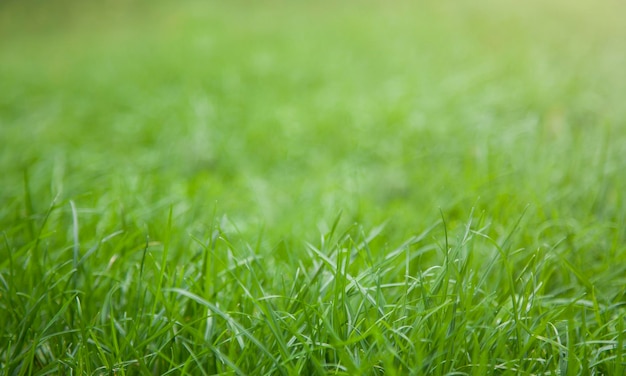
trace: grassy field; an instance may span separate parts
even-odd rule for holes
[[[245,1],[111,2],[0,2],[0,374],[7,375],[204,375],[624,375],[626,371],[626,40],[625,5],[617,1],[420,1]]]

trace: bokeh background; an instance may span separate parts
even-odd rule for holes
[[[439,220],[442,212],[452,226],[465,222],[472,211],[486,214],[495,234],[505,234],[523,214],[528,226],[556,226],[559,233],[575,232],[578,227],[600,226],[598,238],[624,220],[624,198],[626,47],[625,5],[617,1],[514,1],[484,1],[471,2],[419,1],[306,2],[302,1],[61,2],[3,1],[0,5],[0,166],[3,177],[1,196],[4,226],[26,215],[25,194],[34,212],[43,212],[53,200],[69,214],[68,200],[75,200],[86,222],[92,221],[103,235],[119,226],[162,227],[172,207],[176,225],[190,233],[202,233],[216,216],[236,232],[253,235],[265,228],[271,238],[311,238],[325,230],[341,211],[344,223],[358,222],[369,228],[387,222],[387,236],[400,239]]]

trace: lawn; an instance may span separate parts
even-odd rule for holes
[[[7,375],[217,375],[623,375],[626,371],[626,42],[625,5],[617,1],[374,1],[124,1],[44,3],[32,0],[0,2],[0,374]]]

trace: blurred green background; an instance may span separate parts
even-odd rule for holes
[[[203,233],[215,214],[243,234],[257,234],[263,226],[270,237],[315,237],[342,211],[344,221],[371,227],[388,220],[388,237],[402,238],[440,220],[440,209],[452,224],[465,222],[473,208],[489,217],[496,235],[507,232],[525,210],[529,227],[556,221],[572,228],[595,226],[612,229],[617,239],[624,239],[624,205],[626,24],[622,19],[626,6],[618,1],[539,2],[365,1],[276,1],[86,2],[0,2],[0,123],[1,217],[4,228],[34,212],[42,213],[56,196],[66,215],[70,210],[63,200],[75,200],[87,229],[92,224],[97,238],[129,224],[141,228],[163,225],[170,207],[183,233]]]

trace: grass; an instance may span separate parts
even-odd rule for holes
[[[299,374],[392,375],[622,375],[626,366],[626,201],[626,132],[623,5],[611,1],[541,2],[360,2],[290,2],[279,0],[259,4],[246,1],[159,3],[43,4],[8,2],[0,4],[0,203],[0,373],[7,375],[86,374],[292,375]]]

